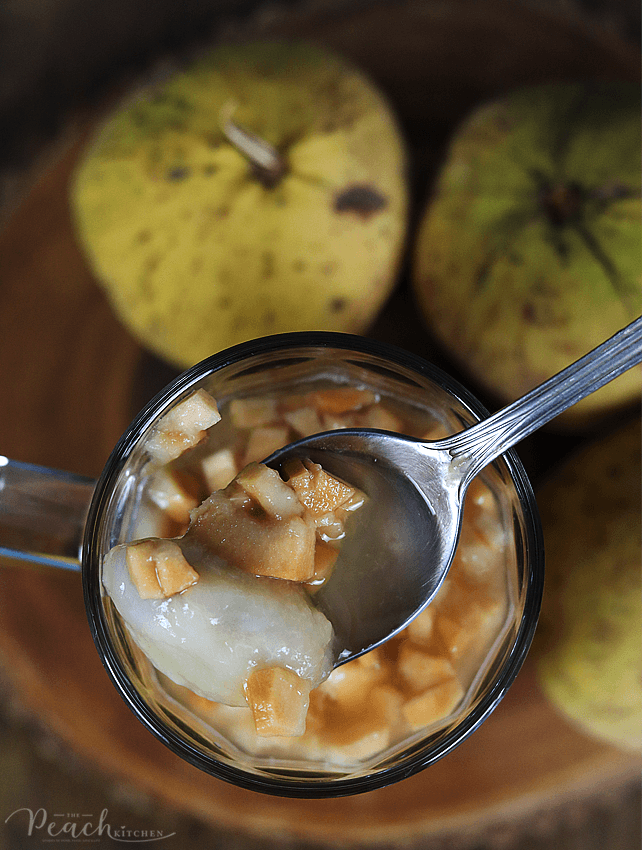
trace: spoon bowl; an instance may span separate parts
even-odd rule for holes
[[[363,491],[369,497],[368,510],[332,575],[315,599],[334,627],[336,665],[344,663],[393,637],[430,603],[447,575],[455,553],[466,490],[471,480],[489,463],[559,414],[642,361],[642,316],[574,363],[493,416],[453,436],[432,443],[393,433],[368,429],[351,429],[323,432],[280,449],[264,462],[279,470],[293,457],[308,458]]]
[[[343,542],[340,566],[315,595],[315,602],[332,622],[337,644],[336,664],[340,665],[380,644],[396,634],[430,602],[440,587],[447,572],[426,568],[426,564],[444,564],[452,560],[459,531],[460,517],[460,489],[458,480],[447,471],[453,460],[447,450],[391,432],[357,429],[344,429],[315,435],[288,446],[268,459],[267,464],[280,471],[284,462],[293,457],[304,458],[320,464],[329,472],[364,491],[369,499],[354,520],[359,526]]]

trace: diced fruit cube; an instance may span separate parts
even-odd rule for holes
[[[274,521],[264,517],[256,517],[241,504],[228,497],[226,491],[215,492],[192,513],[192,521],[187,535],[212,553],[248,573],[300,582],[308,581],[314,576],[315,536],[315,525],[296,515],[286,520]],[[229,487],[242,489],[235,482]]]
[[[221,419],[216,402],[205,390],[199,389],[174,407],[162,417],[146,444],[147,450],[157,462],[166,463],[178,457],[188,449],[196,445],[204,438],[206,431]]]
[[[355,495],[356,489],[341,481],[324,470],[320,465],[305,460],[304,464],[310,475],[306,478],[301,475],[295,475],[287,481],[297,494],[300,500],[313,517],[320,517],[331,512]]]
[[[398,672],[412,690],[416,692],[421,692],[445,680],[455,676],[455,671],[449,658],[429,654],[409,643],[404,643],[400,648],[398,660]]]
[[[331,574],[339,554],[337,547],[322,540],[317,540],[315,548],[314,569],[314,574],[312,578],[309,582],[311,586],[310,590],[320,587],[329,578]]]
[[[484,580],[488,573],[493,571],[497,568],[498,556],[497,550],[489,545],[484,534],[474,525],[470,523],[463,523],[459,544],[455,555],[456,563],[453,559],[453,565],[460,568],[469,578]]]
[[[461,659],[469,653],[474,653],[476,647],[484,646],[492,634],[500,627],[505,607],[501,599],[480,588],[466,584],[462,581],[453,582],[449,586],[449,591],[443,600],[437,600],[436,613],[436,627],[453,660]]]
[[[185,524],[189,522],[189,513],[198,503],[198,499],[187,491],[170,471],[166,467],[162,467],[151,477],[147,491],[150,499],[174,521],[180,524]]]
[[[310,487],[311,476],[310,472],[301,459],[293,457],[286,460],[282,468],[283,473],[288,486],[292,487],[300,498],[300,494],[308,491]]]
[[[368,758],[388,747],[394,733],[402,702],[402,697],[399,691],[390,684],[376,685],[353,704],[332,705],[329,715],[333,723],[327,730],[328,748],[337,762],[351,762]]]
[[[154,599],[167,598],[188,588],[198,581],[199,575],[186,560],[179,545],[172,540],[156,539],[139,540],[126,547],[126,562],[131,579],[142,599]]]
[[[247,429],[270,424],[276,422],[278,418],[276,400],[268,397],[254,397],[242,399],[233,399],[228,406],[233,427]]]
[[[242,508],[251,513],[255,513],[254,509],[255,504],[250,496],[238,483],[235,478],[224,490],[224,494],[234,507],[238,509]],[[214,494],[209,498],[214,499]]]
[[[368,698],[371,688],[382,678],[382,670],[374,666],[369,667],[352,661],[334,669],[326,681],[319,686],[322,692],[347,708],[360,704],[363,700]]]
[[[400,691],[392,685],[383,683],[374,687],[372,691],[371,697],[374,709],[384,721],[390,733],[399,718],[401,709],[403,702],[403,697]]]
[[[405,720],[413,731],[430,725],[448,716],[456,707],[463,697],[464,693],[459,681],[454,677],[436,684],[423,693],[410,699],[403,705],[402,712]]]
[[[475,630],[471,628],[471,618],[467,617],[468,624],[461,623],[458,618],[445,616],[441,615],[438,619],[438,628],[441,636],[451,656],[455,660],[461,658],[476,641],[477,637]]]
[[[233,480],[237,473],[238,469],[234,454],[230,449],[225,448],[217,451],[203,459],[201,467],[206,484],[210,492],[223,489]]]
[[[310,516],[316,528],[317,534],[320,540],[327,542],[332,541],[337,541],[343,538],[345,535],[344,523],[338,519],[335,513],[331,512],[320,516]]]
[[[289,435],[288,428],[284,426],[267,426],[254,428],[251,432],[246,447],[244,457],[244,464],[261,461],[289,442]]]
[[[382,648],[375,648],[365,653],[354,660],[354,663],[367,668],[374,668],[383,673],[386,665],[385,658],[381,649]]]
[[[341,430],[349,428],[357,427],[358,423],[357,418],[354,414],[349,413],[340,415],[336,414],[329,414],[325,413],[321,415],[322,430],[324,431]]]
[[[296,410],[285,412],[283,417],[293,430],[298,437],[305,437],[318,433],[323,430],[323,426],[315,409],[311,407],[304,407]]]
[[[336,387],[312,392],[308,397],[309,401],[318,411],[331,414],[340,414],[360,409],[377,401],[376,395],[371,390],[351,387]]]
[[[238,474],[236,481],[245,491],[252,498],[263,508],[268,515],[278,519],[285,519],[303,514],[303,505],[291,487],[283,481],[277,471],[259,463],[251,463]]]
[[[414,643],[421,644],[426,644],[431,643],[434,633],[435,607],[429,606],[409,623],[404,632]]]
[[[504,549],[505,543],[505,530],[499,516],[499,508],[495,497],[491,490],[481,479],[477,478],[472,481],[467,493],[464,508],[465,523],[462,528],[462,533],[469,527],[474,528],[478,542],[483,543],[490,549],[494,549],[493,565],[498,556]]]
[[[299,736],[305,732],[305,720],[309,704],[310,682],[302,678],[289,669],[278,667],[267,667],[253,670],[248,677],[245,688],[246,697],[253,716],[257,734],[261,736],[280,736],[284,737]]]
[[[362,427],[396,432],[402,431],[403,426],[402,420],[390,411],[379,404],[371,407],[364,411],[360,418],[360,424]]]
[[[359,490],[355,490],[355,493],[343,503],[335,508],[334,513],[337,519],[342,522],[346,521],[348,515],[362,507],[366,499],[365,494]]]

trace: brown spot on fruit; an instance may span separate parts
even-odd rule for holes
[[[143,266],[143,275],[146,277],[150,275],[154,274],[160,263],[161,259],[160,254],[154,253],[145,259]]]
[[[539,189],[539,200],[545,212],[553,226],[560,227],[570,221],[576,220],[580,216],[584,197],[584,193],[581,187],[575,183],[546,185]]]
[[[612,181],[600,186],[593,188],[588,194],[591,199],[594,199],[606,205],[607,203],[639,196],[640,192],[639,188],[627,186],[616,181]]]
[[[168,170],[166,177],[170,181],[181,181],[185,179],[189,176],[190,172],[189,168],[185,166],[176,166]]]
[[[334,211],[338,213],[354,213],[365,220],[385,208],[388,202],[386,197],[373,187],[366,185],[351,185],[342,190],[336,197],[334,203]]]
[[[262,269],[261,271],[263,280],[268,279],[274,275],[275,267],[275,259],[273,253],[269,251],[264,251],[262,254],[261,261]]]
[[[536,316],[535,309],[533,304],[529,302],[525,302],[523,306],[522,311],[523,318],[526,324],[534,324],[536,320]]]
[[[347,306],[347,299],[340,297],[331,299],[329,303],[329,309],[331,313],[338,313],[343,311]]]

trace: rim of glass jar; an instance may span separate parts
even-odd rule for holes
[[[148,426],[170,402],[197,381],[224,368],[256,356],[300,349],[326,348],[372,355],[409,369],[428,379],[451,394],[474,416],[481,418],[490,415],[483,404],[457,380],[421,357],[396,346],[356,335],[318,331],[304,331],[268,336],[241,343],[211,356],[181,373],[153,398],[134,419],[114,448],[97,482],[87,519],[82,550],[82,574],[84,601],[92,636],[102,662],[117,690],[139,721],[173,752],[208,774],[242,788],[278,796],[313,798],[347,796],[381,788],[417,773],[448,754],[473,733],[495,709],[516,677],[530,648],[539,616],[544,580],[544,551],[542,530],[533,490],[520,459],[512,449],[503,456],[522,508],[524,561],[529,567],[525,580],[523,611],[513,645],[491,685],[475,707],[436,743],[402,757],[399,762],[373,773],[351,777],[340,774],[337,779],[291,778],[258,775],[207,756],[173,731],[153,712],[124,671],[113,645],[103,606],[100,578],[99,547],[101,524],[110,496],[130,453]]]

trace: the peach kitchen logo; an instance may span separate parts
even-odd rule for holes
[[[133,828],[125,825],[116,825],[110,822],[108,808],[103,809],[99,815],[75,813],[50,813],[44,808],[33,809],[24,807],[15,810],[5,819],[5,823],[12,821],[14,828],[19,821],[23,824],[26,836],[39,838],[44,843],[62,843],[66,842],[85,843],[95,843],[103,839],[110,839],[118,843],[143,844],[159,842],[176,834],[148,828],[142,829]]]

